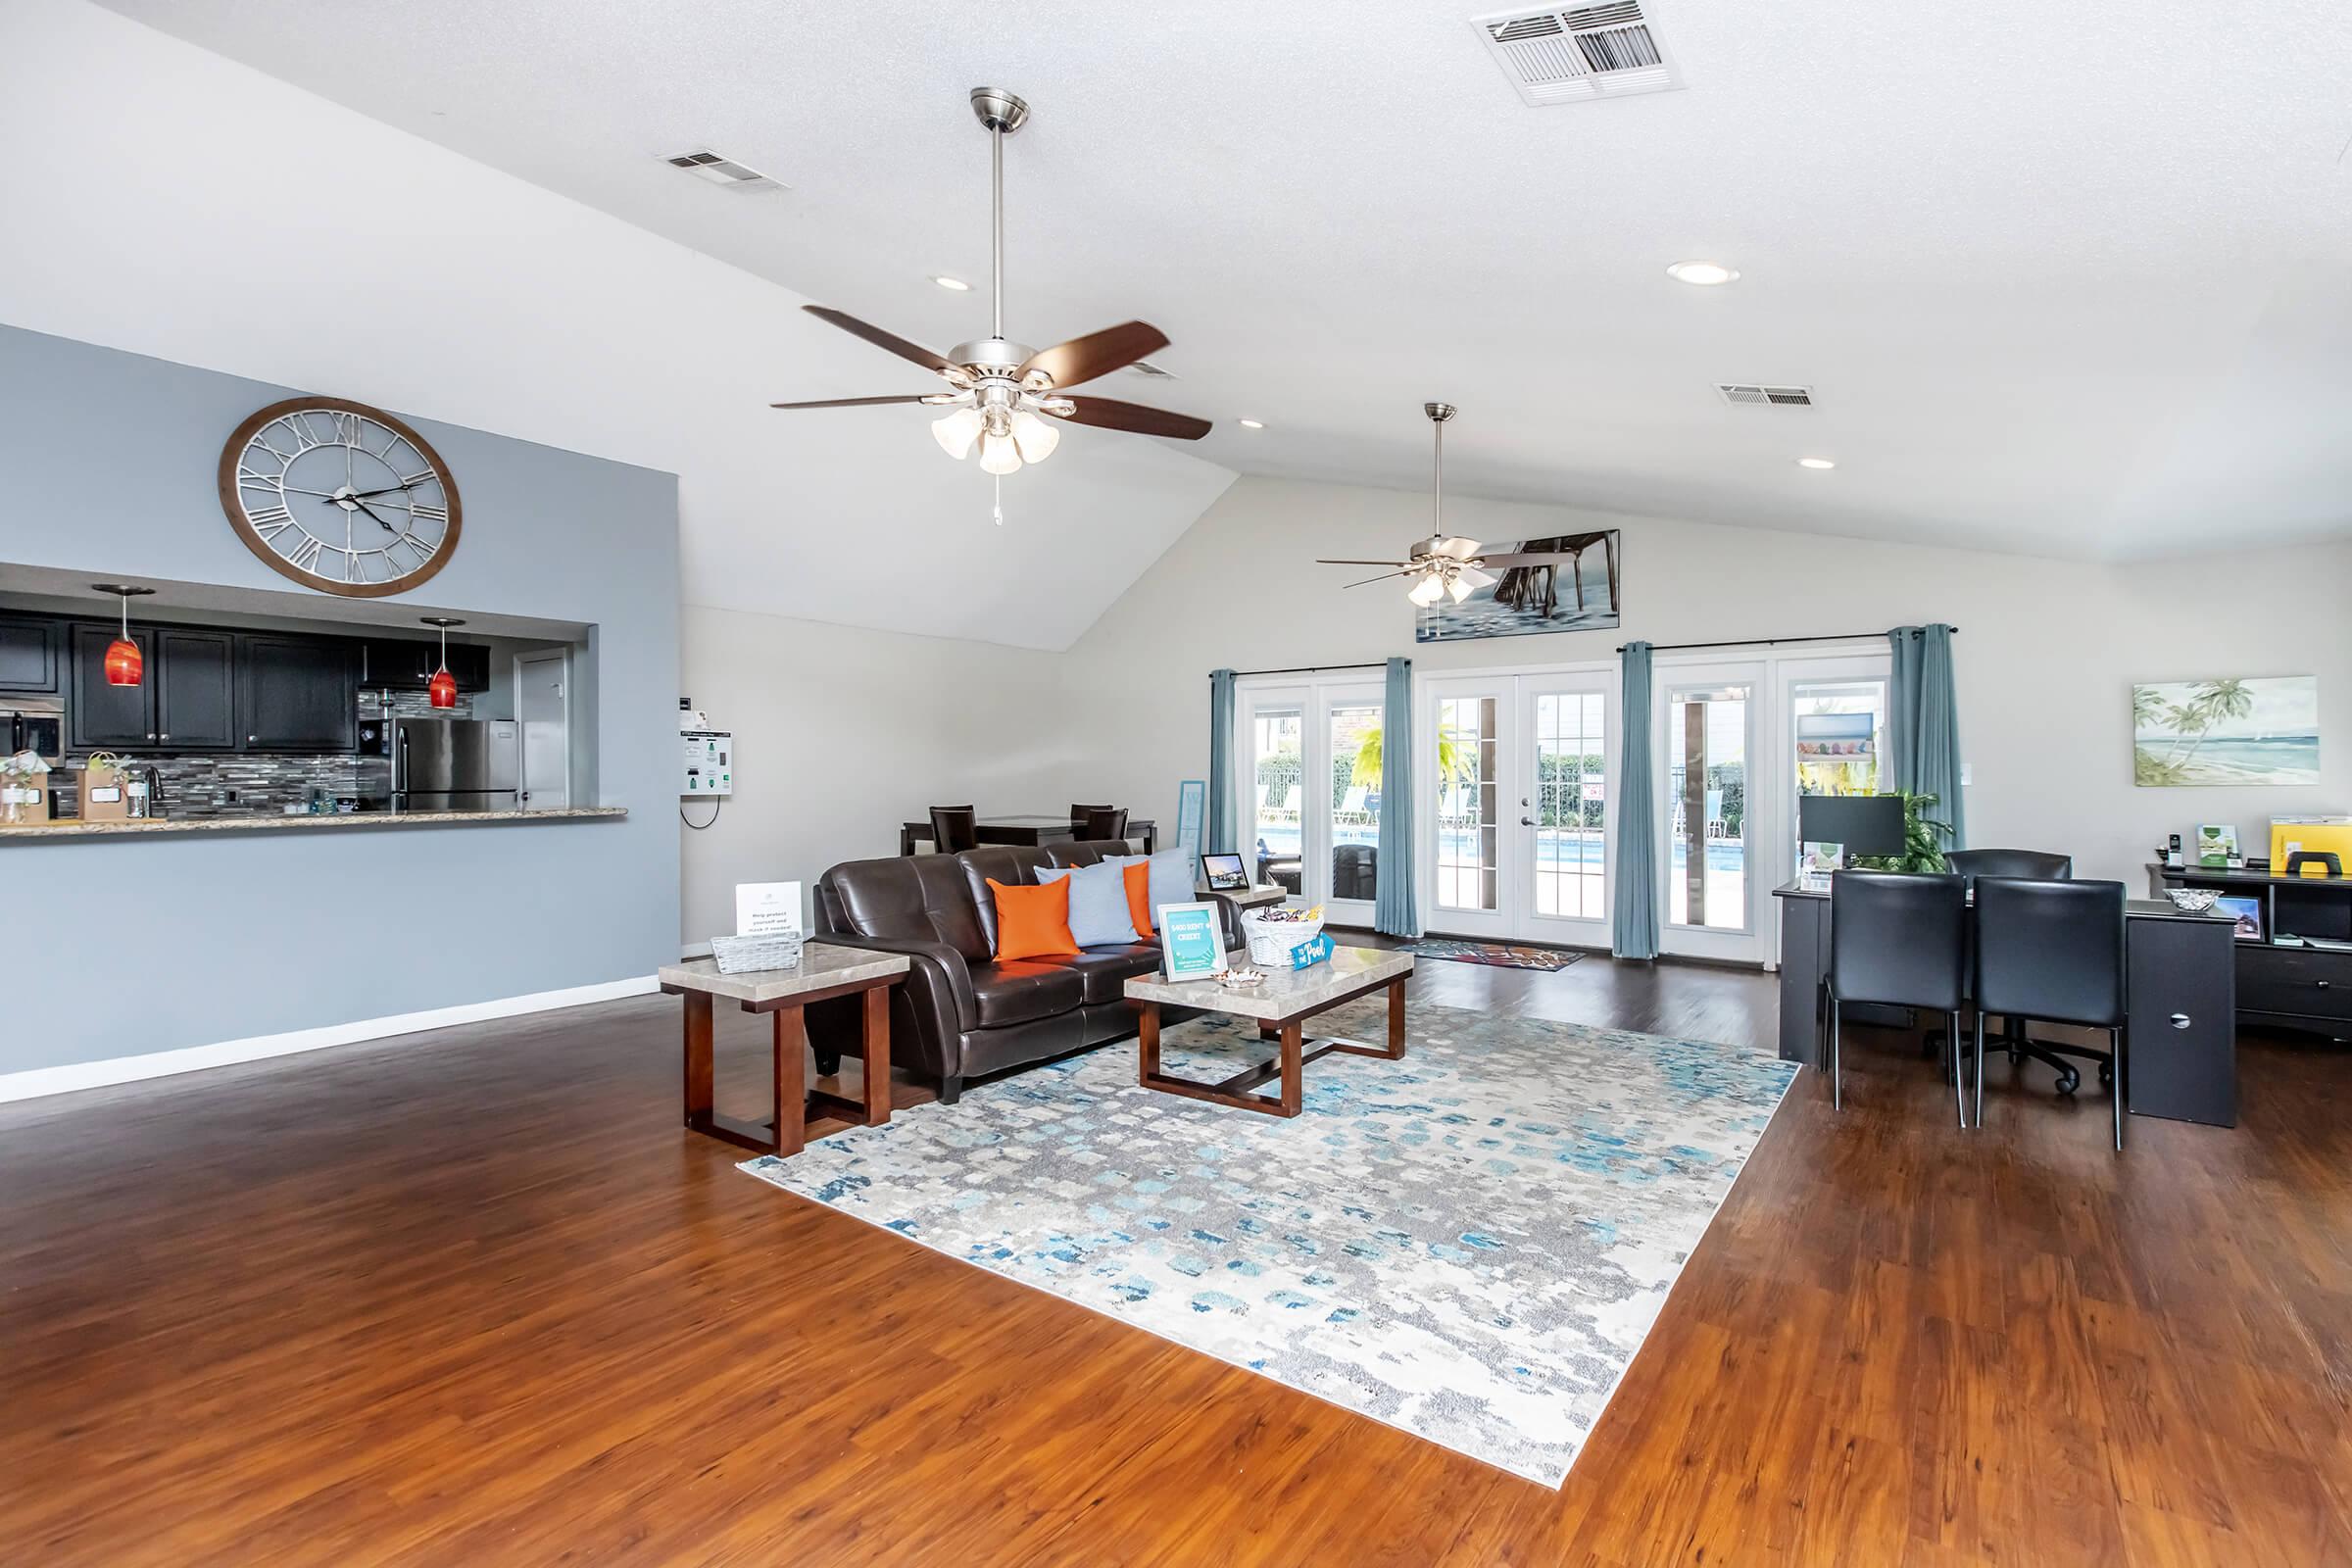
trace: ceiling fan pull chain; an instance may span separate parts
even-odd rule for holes
[[[993,513],[993,520],[996,526],[1001,528],[1004,522],[1002,506],[1002,475],[991,476],[995,491]]]

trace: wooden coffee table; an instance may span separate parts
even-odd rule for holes
[[[721,974],[710,957],[659,968],[660,990],[683,997],[684,1124],[699,1133],[759,1152],[789,1155],[803,1151],[809,1116],[842,1118],[858,1125],[887,1124],[890,1114],[889,987],[902,981],[911,965],[906,956],[810,942],[805,944],[799,967]],[[772,1013],[774,1120],[766,1124],[750,1123],[715,1112],[712,1003],[717,996],[737,1001],[745,1011]],[[862,992],[862,1099],[857,1101],[807,1087],[805,1006],[809,1003]]]
[[[1239,988],[1203,981],[1169,982],[1157,974],[1126,980],[1125,997],[1139,1008],[1139,1084],[1161,1092],[1284,1117],[1296,1117],[1301,1108],[1303,1063],[1335,1052],[1397,1060],[1405,1054],[1403,987],[1416,966],[1413,954],[1397,951],[1340,946],[1326,962],[1298,972],[1270,970],[1261,986]],[[1209,1083],[1164,1074],[1160,1061],[1160,1007],[1164,1004],[1225,1013],[1258,1022],[1261,1037],[1279,1043],[1276,1056],[1221,1081]],[[1347,1040],[1321,1040],[1308,1049],[1302,1030],[1303,1019],[1385,988],[1389,994],[1386,1049]],[[1279,1098],[1250,1092],[1279,1076]]]

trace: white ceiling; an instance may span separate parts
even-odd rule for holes
[[[399,6],[322,6],[315,0],[108,0],[114,9],[941,349],[985,330],[985,298],[935,289],[933,271],[986,281],[987,145],[964,101],[983,82],[1027,95],[1036,118],[1007,147],[1007,333],[1039,345],[1138,316],[1168,331],[1174,383],[1117,375],[1095,389],[1217,419],[1199,455],[1239,470],[1418,488],[1427,481],[1426,398],[1457,401],[1447,479],[1468,493],[1704,519],[2064,555],[2138,556],[2352,532],[2352,443],[2341,436],[2352,380],[2352,30],[2337,0],[2274,0],[2254,25],[2185,0],[1982,0],[1967,7],[1659,0],[1650,8],[1690,89],[1591,105],[1524,108],[1465,20],[1494,7],[1410,0],[1058,7],[787,0],[410,0]],[[926,377],[876,350],[779,380],[776,399],[928,390]],[[789,191],[747,197],[670,171],[657,157],[706,144],[784,180]],[[1822,406],[1808,413],[1726,409],[1718,379],[1811,384]],[[906,463],[945,465],[910,409],[774,416],[904,428]],[[1744,279],[1710,291],[1668,280],[1663,266],[1687,256],[1730,261]],[[1834,456],[1835,473],[1797,469],[1800,453]]]

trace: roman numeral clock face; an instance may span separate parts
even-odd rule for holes
[[[462,517],[457,490],[438,455],[423,438],[392,415],[356,403],[327,398],[303,398],[272,405],[249,416],[229,439],[221,458],[219,492],[229,520],[248,547],[281,574],[324,592],[353,598],[396,594],[423,582],[440,569],[458,543]]]

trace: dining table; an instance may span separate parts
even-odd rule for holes
[[[981,816],[975,825],[979,845],[1037,847],[1050,843],[1073,841],[1079,834],[1068,813],[1019,814]],[[900,831],[900,855],[908,857],[916,853],[916,844],[934,842],[932,824],[927,819],[903,821]],[[1156,853],[1156,822],[1147,818],[1131,818],[1127,825],[1127,838],[1140,842],[1145,855]]]

